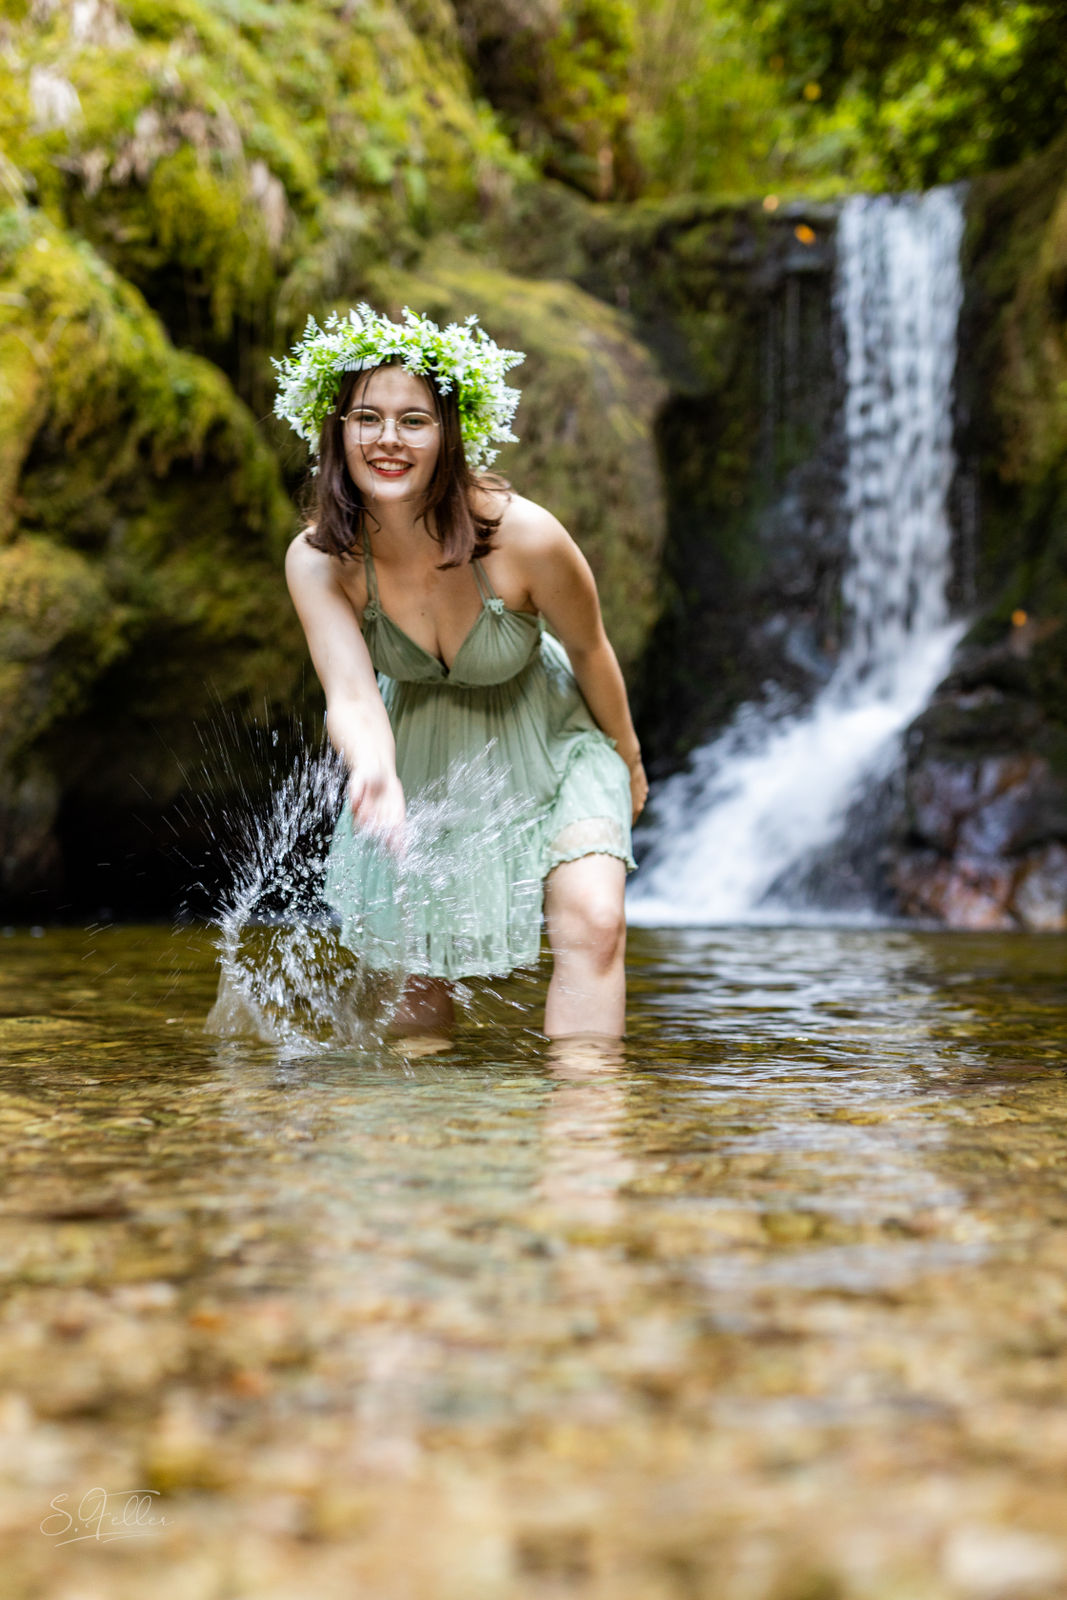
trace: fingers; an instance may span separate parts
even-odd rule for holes
[[[354,824],[363,831],[372,835],[395,854],[403,856],[406,849],[405,827],[406,811],[403,790],[395,776],[366,776],[354,771],[349,783],[348,798]]]
[[[644,808],[647,801],[649,790],[649,785],[642,766],[638,765],[631,772],[631,792],[633,813],[631,822],[636,822]]]

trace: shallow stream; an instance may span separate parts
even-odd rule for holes
[[[0,1130],[3,1134],[0,1347],[1,1558],[7,1596],[77,1600],[333,1600],[1062,1600],[1067,1579],[1067,939],[916,932],[750,928],[630,933],[631,1034],[615,1062],[538,1039],[545,973],[477,992],[450,1051],[416,1058],[381,1044],[298,1053],[204,1034],[217,980],[210,936],[155,928],[16,932],[0,941]]]

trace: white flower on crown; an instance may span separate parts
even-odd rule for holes
[[[363,303],[343,317],[330,312],[322,329],[310,315],[302,339],[285,359],[271,361],[280,376],[273,414],[287,421],[315,454],[318,448],[322,424],[335,403],[344,374],[399,360],[405,369],[417,375],[432,375],[441,394],[457,389],[462,438],[468,463],[475,472],[491,464],[498,452],[493,445],[518,441],[510,426],[521,392],[505,384],[505,373],[525,359],[523,352],[504,349],[491,340],[474,315],[444,328],[404,307],[402,323],[395,323]]]

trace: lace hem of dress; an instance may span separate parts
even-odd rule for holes
[[[623,830],[616,819],[602,816],[582,819],[568,824],[548,843],[546,851],[546,873],[558,866],[591,854],[607,854],[623,860],[630,872],[636,865],[626,843]]]

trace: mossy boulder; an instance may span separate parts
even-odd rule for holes
[[[256,698],[285,699],[298,683],[300,646],[278,571],[291,514],[276,464],[251,415],[216,367],[175,347],[138,292],[118,277],[87,243],[67,235],[40,212],[15,205],[0,213],[0,360],[8,404],[3,408],[0,458],[8,481],[0,562],[0,833],[5,857],[3,886],[13,894],[61,880],[61,862],[52,828],[62,804],[76,817],[83,795],[136,791],[150,813],[158,813],[182,789],[182,766],[195,748],[195,721],[219,703],[232,709]]]
[[[232,6],[197,0],[104,0],[88,7],[7,0],[0,58],[0,137],[32,199],[56,221],[75,229],[146,296],[176,340],[221,363],[242,394],[261,410],[272,377],[265,354],[332,291],[346,292],[377,259],[411,258],[432,232],[474,221],[524,165],[469,89],[454,20],[445,5],[420,6],[419,27],[392,0],[367,0],[357,6],[305,5],[288,0]]]

